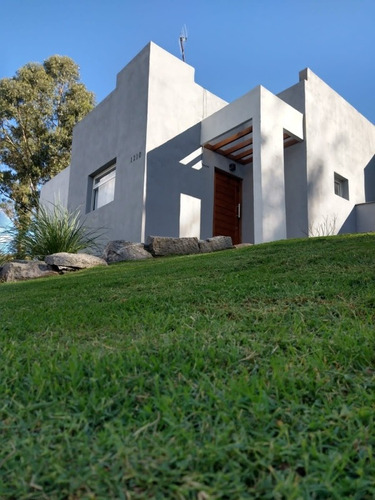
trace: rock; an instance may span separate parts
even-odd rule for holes
[[[179,238],[167,237],[152,236],[148,236],[145,247],[149,249],[153,256],[157,257],[162,256],[195,254],[200,252],[199,248],[198,239],[194,237]]]
[[[129,242],[122,240],[116,240],[114,241],[110,241],[106,246],[103,252],[103,259],[108,263],[118,262],[123,261],[130,261],[147,259],[152,258],[151,253],[147,251],[142,243],[135,243]]]
[[[58,274],[52,267],[44,262],[40,261],[22,261],[18,260],[5,263],[0,269],[0,281],[10,282],[15,281],[28,280],[37,278],[46,277]]]
[[[240,243],[233,246],[235,247],[233,248],[238,249],[239,249],[247,247],[252,246],[254,245],[251,243]]]
[[[60,271],[66,271],[90,268],[97,266],[106,266],[107,262],[103,259],[99,257],[83,253],[77,254],[62,252],[58,253],[52,254],[45,257],[45,262],[51,266],[53,266]]]
[[[228,236],[214,236],[216,237],[209,238],[205,240],[200,240],[199,243],[200,253],[206,253],[233,248],[232,239]]]

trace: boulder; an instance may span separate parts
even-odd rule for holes
[[[15,281],[28,280],[37,278],[46,277],[58,274],[52,267],[44,262],[40,261],[27,261],[15,260],[17,261],[6,262],[0,269],[0,281],[8,282]]]
[[[106,246],[103,252],[103,259],[108,263],[118,262],[123,261],[127,261],[142,260],[152,258],[151,253],[147,251],[142,243],[134,243],[122,240],[117,240],[113,241],[110,241]]]
[[[60,271],[72,271],[89,268],[97,266],[106,266],[107,262],[103,259],[99,257],[87,254],[82,253],[76,254],[64,252],[60,252],[46,256],[45,261],[48,265],[52,266]]]
[[[204,240],[200,240],[199,243],[200,253],[207,253],[221,250],[232,249],[233,247],[232,241],[231,237],[227,236],[215,236]]]
[[[199,248],[198,239],[194,237],[177,238],[169,237],[152,236],[148,236],[145,247],[151,252],[153,256],[157,257],[162,256],[195,254],[200,252]]]

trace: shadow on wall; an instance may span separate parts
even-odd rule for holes
[[[311,225],[316,223],[317,218],[321,216],[318,214],[312,213],[311,200],[315,200],[316,193],[319,193],[321,189],[322,176],[324,171],[323,160],[319,159],[316,159],[312,167],[310,167],[309,174],[306,171],[307,180],[307,191],[306,195],[307,203],[307,208],[306,227],[301,228],[301,230],[305,235],[309,235],[309,229]],[[316,211],[316,205],[314,202],[314,208]]]
[[[313,210],[309,206],[309,224],[307,234],[311,236],[316,236],[310,229],[325,226],[330,234],[337,234],[352,233],[356,232],[356,210],[354,206],[346,216],[340,211],[339,207],[332,206],[328,203],[331,198],[335,199],[334,191],[333,176],[331,180],[324,175],[324,165],[322,159],[317,159],[313,167],[310,171],[310,178],[308,184],[309,199],[313,201]],[[318,207],[319,213],[316,213]],[[327,181],[330,184],[326,185]]]
[[[307,174],[305,156],[306,158],[306,145],[304,141],[284,149],[284,168],[285,190],[286,217],[287,231],[287,238],[297,238],[306,236],[308,224]]]
[[[370,161],[364,169],[364,178],[365,198],[365,202],[370,202],[375,201],[375,154]]]
[[[357,226],[356,211],[356,207],[355,205],[345,221],[344,222],[341,227],[338,231],[338,234],[354,233],[357,232]]]
[[[183,132],[159,147],[149,152],[147,156],[146,215],[145,234],[155,234],[174,237],[187,236],[189,231],[188,227],[195,228],[191,230],[200,233],[193,235],[202,238],[212,237],[212,216],[213,190],[211,169],[202,164],[202,150],[200,146],[201,126],[199,122],[198,124]],[[188,209],[193,208],[194,220],[189,219]]]
[[[277,143],[273,138],[273,131],[267,135],[263,130],[261,140],[261,147],[265,156],[261,157],[263,162],[266,157],[266,163],[260,166],[261,172],[260,193],[262,198],[261,207],[262,205],[260,216],[263,220],[258,220],[262,227],[262,237],[268,241],[270,236],[274,239],[280,239],[281,235],[286,234],[286,222],[285,177],[284,150],[281,131]],[[269,151],[272,151],[272,157]]]

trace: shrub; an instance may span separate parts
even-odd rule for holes
[[[8,252],[9,240],[8,236],[2,232],[0,232],[0,267],[7,261],[11,258]]]
[[[19,232],[16,237],[20,239],[26,256],[34,258],[44,259],[45,256],[53,253],[64,252],[75,253],[84,249],[89,250],[97,247],[97,241],[100,236],[98,231],[87,228],[85,224],[85,220],[80,218],[80,209],[71,212],[59,204],[55,205],[51,203],[51,208],[40,205],[33,215],[30,225],[25,233]]]
[[[0,247],[0,267],[8,260],[8,256]]]
[[[336,234],[337,215],[330,216],[332,217],[327,216],[323,217],[322,221],[317,223],[311,223],[308,228],[308,232],[307,236],[314,237],[331,236]]]

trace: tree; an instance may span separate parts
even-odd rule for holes
[[[94,107],[94,94],[86,89],[85,85],[79,81],[80,77],[78,65],[70,57],[53,55],[42,63],[29,63],[19,69],[13,78],[0,79],[0,165],[0,199],[1,207],[7,215],[13,214],[12,220],[17,230],[24,230],[29,224],[32,210],[37,207],[41,185],[69,165],[71,149],[73,126]]]

